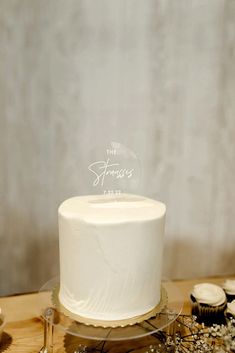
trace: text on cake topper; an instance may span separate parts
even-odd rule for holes
[[[138,160],[134,152],[125,146],[117,142],[110,142],[110,148],[106,148],[104,151],[104,156],[97,161],[95,161],[88,165],[88,170],[91,172],[92,178],[91,182],[93,187],[96,187],[99,191],[100,187],[104,194],[119,194],[122,192],[129,192],[135,190],[139,180],[140,174],[140,169]]]
[[[88,168],[95,176],[95,178],[93,182],[93,186],[97,186],[99,184],[102,186],[104,186],[106,176],[110,176],[115,178],[118,179],[128,177],[126,178],[131,178],[133,174],[134,169],[120,168],[120,164],[118,163],[112,163],[109,158],[107,160],[94,162],[89,165]]]

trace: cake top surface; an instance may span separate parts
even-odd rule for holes
[[[130,194],[122,194],[118,195],[94,195],[73,197],[64,201],[60,206],[58,210],[59,214],[67,218],[73,218],[80,219],[86,222],[97,223],[111,223],[148,220],[162,218],[165,214],[166,206],[161,202],[141,196]]]

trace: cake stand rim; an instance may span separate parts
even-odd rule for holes
[[[75,333],[63,325],[56,323],[52,323],[52,325],[57,327],[66,333],[82,338],[101,341],[117,341],[130,340],[134,339],[141,338],[148,336],[164,329],[170,325],[178,318],[182,311],[183,307],[183,298],[182,294],[180,290],[174,282],[170,280],[163,279],[165,280],[160,283],[162,284],[172,285],[173,289],[177,291],[179,296],[178,301],[179,308],[175,311],[171,312],[170,308],[168,314],[168,306],[166,309],[166,313],[171,317],[167,322],[163,324],[159,327],[155,327],[152,331],[147,331],[143,333],[136,335],[126,337],[102,337],[88,334]],[[48,281],[40,288],[39,292],[52,291],[53,287],[57,284],[58,285],[59,280],[59,276],[57,276],[52,278]],[[126,330],[129,328],[133,328],[136,326],[142,324],[131,325],[123,327],[119,327],[113,328],[111,327],[107,328],[91,326],[91,325],[88,326],[82,323],[76,323],[85,327],[92,328],[95,330],[110,330],[110,331],[118,329],[122,330]],[[41,314],[44,320],[44,321],[48,321],[44,314],[49,307],[50,309],[50,305],[45,305],[41,310]],[[57,310],[56,308],[51,305],[53,310]],[[51,293],[50,295],[50,301],[51,299]],[[64,314],[59,312],[59,314],[63,314],[65,316]],[[152,319],[149,319],[150,322]],[[143,322],[149,322],[148,321]]]
[[[161,285],[161,298],[158,304],[153,308],[147,312],[143,314],[130,318],[119,320],[100,320],[89,318],[79,315],[75,314],[68,309],[63,305],[59,299],[59,288],[60,284],[58,283],[56,287],[52,291],[52,302],[56,309],[63,313],[64,315],[77,322],[85,325],[89,326],[105,328],[123,328],[128,326],[132,326],[134,325],[150,319],[154,317],[162,312],[166,306],[168,301],[166,289]]]

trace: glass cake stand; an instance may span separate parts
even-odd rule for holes
[[[173,282],[167,281],[161,282],[167,294],[167,304],[156,316],[136,324],[123,327],[109,328],[97,327],[81,323],[65,315],[56,309],[52,299],[53,289],[59,286],[59,278],[56,277],[45,283],[39,292],[40,296],[40,300],[41,314],[44,321],[44,344],[39,353],[53,353],[53,334],[55,328],[61,330],[66,334],[78,337],[82,339],[97,341],[104,343],[108,341],[119,341],[139,339],[155,334],[166,329],[172,334],[174,334],[174,322],[180,314],[182,310],[183,302],[181,294],[178,288]],[[91,352],[92,348],[85,349],[81,344],[79,348],[73,352]]]

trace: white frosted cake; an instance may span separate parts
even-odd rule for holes
[[[161,272],[165,215],[166,208],[163,203],[140,196],[125,194],[117,196],[109,196],[103,195],[74,197],[63,202],[59,208],[60,275],[60,283],[59,300],[65,308],[74,313],[87,318],[99,320],[123,320],[144,314],[153,309],[160,302],[161,284]]]

